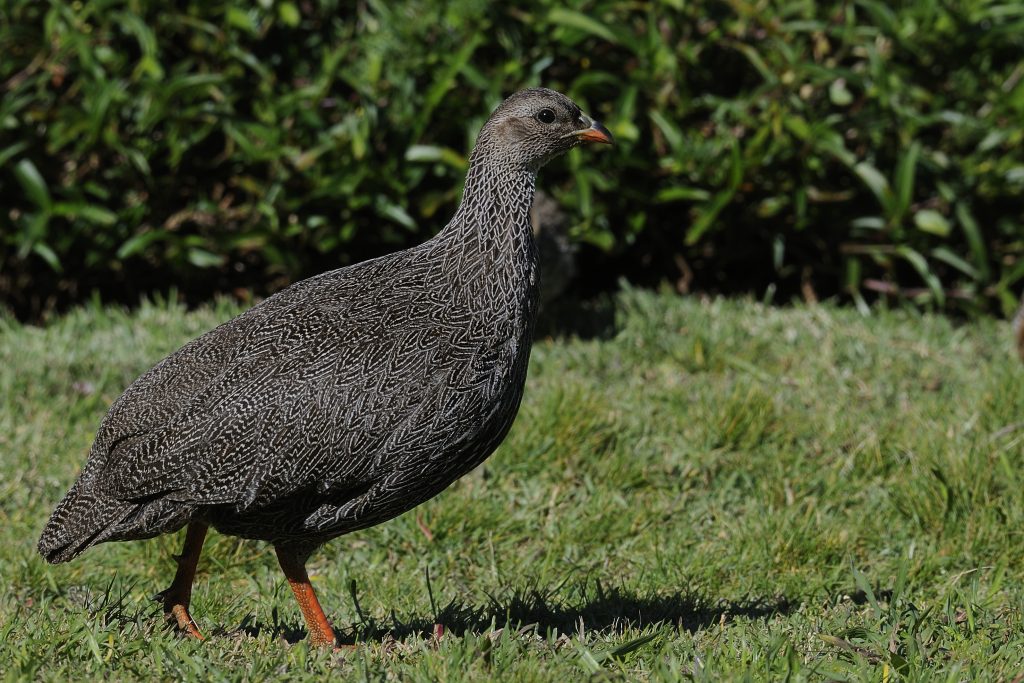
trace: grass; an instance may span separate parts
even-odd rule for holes
[[[320,679],[325,675],[396,680],[723,680],[1013,680],[1024,667],[1024,481],[1024,370],[1011,355],[1007,325],[988,320],[961,326],[941,317],[879,311],[869,318],[827,306],[775,309],[748,302],[699,300],[631,291],[616,299],[614,330],[603,339],[545,339],[536,345],[523,409],[509,438],[486,465],[428,504],[382,526],[335,540],[313,557],[310,573],[341,636],[361,645],[348,655],[309,650],[299,613],[268,547],[215,534],[206,542],[192,609],[209,640],[195,643],[166,629],[150,596],[168,584],[181,535],[96,547],[71,564],[49,567],[34,551],[37,535],[53,506],[73,480],[104,411],[132,379],[172,349],[237,311],[226,303],[188,313],[173,305],[149,304],[132,313],[96,306],[79,309],[41,329],[0,322],[0,670],[7,679]],[[439,645],[428,635],[435,618],[449,627]]]

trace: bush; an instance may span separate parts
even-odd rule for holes
[[[149,0],[9,0],[0,11],[0,228],[0,299],[29,317],[97,291],[104,297],[134,301],[140,292],[176,286],[192,299],[247,285],[264,292],[313,272],[420,241],[441,227],[457,203],[466,154],[478,127],[503,95],[526,85],[544,84],[566,91],[608,124],[620,143],[611,154],[574,153],[544,173],[543,185],[574,213],[589,288],[612,286],[621,274],[639,282],[675,281],[679,288],[812,297],[839,294],[860,303],[879,295],[972,312],[1012,308],[1024,268],[1024,4],[988,1],[693,3],[574,2],[478,3],[289,1],[156,3]]]

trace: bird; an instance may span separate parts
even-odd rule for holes
[[[435,236],[415,246],[298,281],[178,349],[135,380],[108,409],[77,479],[55,509],[42,531],[37,550],[50,563],[68,562],[96,544],[149,538],[186,529],[183,548],[171,586],[157,595],[167,620],[191,637],[204,638],[189,610],[196,569],[208,530],[270,543],[303,615],[310,645],[341,647],[305,571],[309,556],[330,539],[385,522],[432,498],[484,461],[505,438],[519,409],[524,389],[539,293],[538,255],[529,216],[539,169],[550,160],[584,143],[614,143],[612,134],[564,94],[545,88],[528,88],[501,101],[481,129],[470,156],[461,200],[452,218]]]

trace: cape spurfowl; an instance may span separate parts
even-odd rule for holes
[[[436,236],[419,246],[299,281],[179,349],[136,380],[112,406],[102,422],[82,472],[44,528],[38,550],[51,563],[67,562],[97,543],[147,538],[188,527],[172,585],[159,595],[168,617],[193,636],[202,637],[188,611],[194,574],[208,525],[226,534],[269,541],[298,601],[313,644],[335,644],[335,635],[316,598],[304,566],[311,552],[329,539],[388,520],[433,497],[482,462],[504,438],[518,410],[524,386],[538,296],[537,254],[529,217],[537,171],[545,162],[584,142],[612,142],[609,132],[558,91],[538,88],[518,92],[499,105],[480,132],[471,156],[462,200],[453,218]]]

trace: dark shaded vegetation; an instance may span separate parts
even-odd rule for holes
[[[621,276],[643,285],[669,281],[680,291],[750,292],[778,300],[838,296],[861,305],[878,296],[969,312],[1007,312],[1015,306],[1024,264],[1024,5],[996,0],[670,3],[583,2],[471,3],[291,1],[158,3],[147,0],[11,0],[0,11],[0,301],[26,319],[90,297],[137,303],[140,293],[176,288],[188,301],[206,300],[215,292],[266,293],[300,277],[422,241],[442,226],[458,200],[466,153],[482,120],[504,94],[537,83],[565,90],[608,124],[620,145],[608,154],[570,157],[545,171],[541,182],[572,215],[572,236],[582,244],[578,292],[584,296],[612,288]]]

